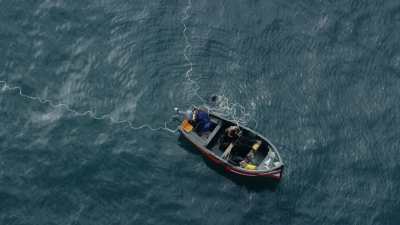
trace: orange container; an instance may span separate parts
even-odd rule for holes
[[[193,130],[193,126],[190,124],[188,120],[184,120],[181,125],[182,129],[186,132],[188,133],[192,131]]]

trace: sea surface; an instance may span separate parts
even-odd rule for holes
[[[399,225],[400,218],[400,2],[396,0],[248,0],[131,1],[125,0],[0,0],[0,225],[144,225],[150,224],[177,225],[269,225]],[[267,180],[254,183],[227,175],[211,165],[189,144],[184,142],[175,131],[177,124],[173,108],[188,109],[193,105],[205,105],[250,127],[269,138],[278,148],[285,164],[283,179],[278,183]],[[210,96],[219,96],[216,103],[209,103]]]

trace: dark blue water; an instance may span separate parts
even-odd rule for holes
[[[63,224],[106,224],[283,224],[362,224],[383,225],[400,223],[400,165],[399,161],[400,135],[400,2],[391,0],[304,1],[300,0],[270,1],[124,1],[2,0],[0,7],[0,224],[48,225]],[[263,133],[278,147],[285,164],[283,179],[277,184],[253,184],[228,177],[205,162],[193,147],[181,141],[173,131],[177,124],[172,118],[174,106],[185,109],[193,105],[207,104],[207,98],[217,94],[222,100],[213,108]]]

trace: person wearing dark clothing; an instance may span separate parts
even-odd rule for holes
[[[209,114],[206,112],[199,110],[197,110],[196,117],[195,122],[196,120],[197,131],[200,133],[204,133],[210,131],[211,131],[212,125],[211,120],[210,122]]]
[[[226,129],[220,145],[220,148],[223,150],[225,150],[228,146],[239,138],[240,130],[238,126],[231,126]]]
[[[212,130],[214,125],[211,121],[209,115],[209,113],[203,110],[197,109],[199,108],[195,108],[190,112],[186,113],[186,118],[187,116],[191,124],[195,127],[195,131],[200,135],[204,134]]]

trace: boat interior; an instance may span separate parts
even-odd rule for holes
[[[246,129],[240,128],[240,135],[234,139],[226,140],[227,131],[228,127],[237,126],[235,123],[219,119],[220,118],[210,115],[210,118],[213,124],[211,131],[200,134],[197,130],[195,124],[193,130],[192,135],[195,140],[217,155],[224,159],[234,166],[239,166],[246,169],[255,170],[266,159],[271,149],[270,145],[263,139]]]

